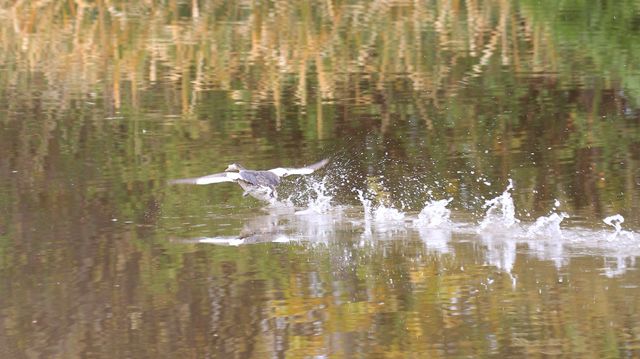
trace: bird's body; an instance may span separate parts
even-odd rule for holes
[[[329,162],[327,158],[323,160],[308,166],[300,168],[278,168],[267,170],[249,170],[236,163],[230,164],[224,172],[209,175],[201,177],[171,180],[170,184],[188,184],[203,185],[215,183],[230,182],[236,182],[244,189],[244,196],[249,195],[257,199],[269,202],[274,202],[277,198],[277,194],[276,187],[281,183],[281,177],[285,177],[291,175],[304,175],[313,173],[316,170],[323,167]]]

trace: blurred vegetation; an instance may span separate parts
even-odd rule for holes
[[[583,287],[577,288],[557,282],[558,271],[548,263],[513,269],[522,285],[513,291],[509,275],[493,273],[477,252],[462,244],[456,256],[435,255],[416,243],[379,243],[364,249],[343,240],[326,247],[264,245],[215,249],[167,243],[166,238],[202,222],[231,225],[220,230],[235,234],[242,224],[217,218],[248,204],[237,189],[165,189],[165,179],[209,173],[234,160],[245,159],[249,166],[299,164],[334,154],[333,172],[363,186],[385,174],[379,190],[417,210],[428,195],[408,189],[428,187],[439,197],[454,196],[459,207],[479,207],[481,197],[502,192],[509,177],[516,181],[516,206],[531,213],[547,213],[557,198],[568,212],[593,219],[620,212],[632,225],[640,223],[640,4],[636,1],[449,1],[64,1],[0,1],[0,213],[0,328],[0,354],[6,357],[104,355],[141,357],[166,355],[260,357],[267,352],[302,358],[332,347],[338,357],[377,352],[390,357],[412,352],[443,356],[515,356],[569,352],[597,356],[637,356],[637,302],[619,303],[623,284],[581,268],[601,268],[601,263],[572,263],[562,272]],[[348,202],[354,194],[338,187],[336,197]],[[496,276],[495,291],[483,284],[487,276]],[[462,317],[456,303],[468,309]]]
[[[378,169],[390,175],[411,172],[437,174],[424,180],[451,184],[442,189],[457,197],[466,191],[485,194],[500,191],[511,175],[521,187],[528,210],[545,211],[554,197],[597,218],[617,209],[628,216],[638,212],[638,102],[638,11],[637,2],[628,1],[612,6],[600,1],[575,2],[441,1],[210,2],[186,1],[152,2],[19,1],[5,4],[0,12],[1,65],[0,78],[4,131],[5,168],[17,169],[33,180],[44,177],[45,162],[55,156],[88,156],[74,165],[78,171],[114,175],[130,189],[136,182],[207,173],[229,161],[247,157],[249,164],[263,167],[282,164],[276,159],[301,158],[307,162],[327,153],[342,153],[362,183]],[[461,171],[486,174],[495,186],[480,187],[472,176],[456,176]],[[460,198],[463,203],[473,203],[472,195]],[[89,161],[96,166],[94,172],[86,168]],[[407,168],[391,168],[402,161]]]

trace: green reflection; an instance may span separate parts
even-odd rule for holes
[[[411,232],[361,245],[360,230],[341,229],[326,243],[260,244],[236,248],[187,244],[178,240],[198,236],[237,236],[252,218],[265,214],[258,204],[231,187],[168,188],[166,179],[210,174],[237,160],[256,168],[309,163],[330,154],[334,159],[327,180],[337,204],[357,204],[352,188],[374,188],[391,205],[418,212],[427,198],[452,198],[457,211],[477,216],[484,201],[504,191],[508,178],[514,178],[518,217],[524,220],[549,212],[556,198],[581,226],[596,226],[604,216],[621,212],[632,230],[640,226],[639,24],[638,1],[605,2],[503,1],[325,1],[219,2],[197,1],[19,1],[0,5],[0,213],[0,353],[7,357],[179,357],[304,357],[322,355],[338,357],[461,356],[539,356],[569,353],[581,356],[638,356],[637,275],[633,269],[613,278],[602,276],[603,257],[580,255],[559,266],[518,252],[510,273],[485,260],[489,251],[477,237],[453,239],[449,253],[434,252]],[[305,191],[304,182],[291,182],[282,193]]]

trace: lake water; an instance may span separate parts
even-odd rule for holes
[[[640,173],[640,3],[529,1],[209,1],[67,2],[63,1],[0,3],[0,358],[232,358],[639,357],[640,349]],[[170,186],[168,180],[221,172],[233,161],[255,169],[306,165],[327,157],[331,163],[312,175],[284,177],[277,204],[269,205],[246,196],[234,182],[204,186]]]

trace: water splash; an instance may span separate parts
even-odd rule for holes
[[[357,197],[361,204],[362,204],[364,213],[364,218],[365,222],[367,221],[371,221],[372,217],[373,209],[372,200],[365,196],[364,192],[360,190],[355,190],[356,194],[357,192]]]
[[[372,205],[372,200],[366,197],[363,191],[359,190],[355,190],[357,194],[357,196],[361,203],[363,207],[364,215],[364,236],[368,238],[371,236]]]
[[[298,241],[324,245],[332,240],[363,231],[360,246],[371,245],[377,240],[392,239],[414,239],[418,234],[429,252],[437,254],[449,253],[457,250],[453,243],[460,238],[460,234],[476,239],[480,237],[487,250],[486,262],[508,273],[513,270],[518,253],[525,252],[540,259],[553,261],[558,269],[565,266],[576,253],[602,253],[613,260],[607,261],[605,275],[615,276],[635,267],[631,257],[640,255],[640,233],[623,230],[624,218],[619,214],[602,219],[605,223],[614,229],[596,230],[561,226],[569,215],[559,210],[561,204],[558,199],[553,201],[551,212],[538,218],[532,223],[530,219],[519,221],[515,215],[514,183],[510,178],[503,193],[492,199],[474,195],[469,188],[461,187],[455,206],[451,205],[453,199],[433,200],[443,193],[452,193],[443,189],[454,185],[432,181],[431,186],[409,187],[402,185],[390,188],[384,186],[383,177],[367,177],[366,187],[357,181],[363,179],[333,174],[320,180],[302,176],[288,198],[267,208],[269,213],[279,219],[273,231],[253,231],[251,237],[242,233],[236,237],[211,237],[198,239],[197,243],[237,246],[265,242],[293,242]],[[452,223],[450,217],[459,208],[473,207],[477,204],[483,204],[483,210],[479,213],[481,220],[473,223],[463,220],[465,212],[456,212],[458,222]],[[351,189],[360,203],[354,207],[340,201],[336,189]],[[424,202],[424,194],[429,201]]]
[[[488,208],[484,218],[480,224],[480,230],[484,230],[491,226],[497,226],[503,228],[508,228],[519,222],[519,220],[515,218],[515,206],[510,191],[514,188],[512,179],[508,179],[509,183],[505,191],[499,196],[490,200],[487,200],[483,206],[483,208]]]
[[[609,240],[613,240],[615,239],[624,237],[630,239],[634,239],[634,233],[622,229],[622,224],[625,220],[623,216],[619,214],[615,214],[617,215],[610,216],[603,219],[603,222],[610,226],[612,226],[616,231],[608,237]]]
[[[425,206],[418,215],[418,219],[414,221],[414,225],[432,228],[442,226],[450,223],[450,218],[451,210],[445,207],[454,199],[450,198],[449,199],[437,200],[433,200],[426,203]]]
[[[624,223],[624,217],[619,214],[615,214],[617,215],[610,216],[603,219],[603,222],[610,226],[614,227],[615,231],[614,236],[622,232],[622,228],[621,224]]]
[[[375,223],[376,231],[385,232],[396,228],[404,223],[405,213],[395,208],[381,204],[375,206],[370,198],[361,190],[355,190],[364,210],[364,236],[370,236],[371,234],[372,223]]]
[[[565,218],[569,218],[568,214],[562,212],[561,214],[553,213],[548,216],[542,216],[537,218],[534,224],[532,224],[527,231],[527,236],[542,236],[555,237],[562,238],[562,232],[560,228],[560,224]]]
[[[380,223],[403,221],[405,217],[405,213],[397,209],[392,207],[388,207],[380,205],[374,209],[374,218],[375,222]]]
[[[373,221],[380,223],[390,221],[399,221],[404,219],[405,214],[402,212],[392,207],[381,204],[377,205],[378,206],[373,205],[373,201],[360,190],[356,190],[357,195],[363,207],[364,215],[364,219],[365,223],[369,223]]]
[[[333,196],[329,194],[329,192],[326,187],[325,179],[319,181],[314,181],[310,183],[310,192],[307,198],[307,207],[305,210],[297,211],[296,214],[322,214],[327,213],[333,209],[332,203],[333,199]]]

